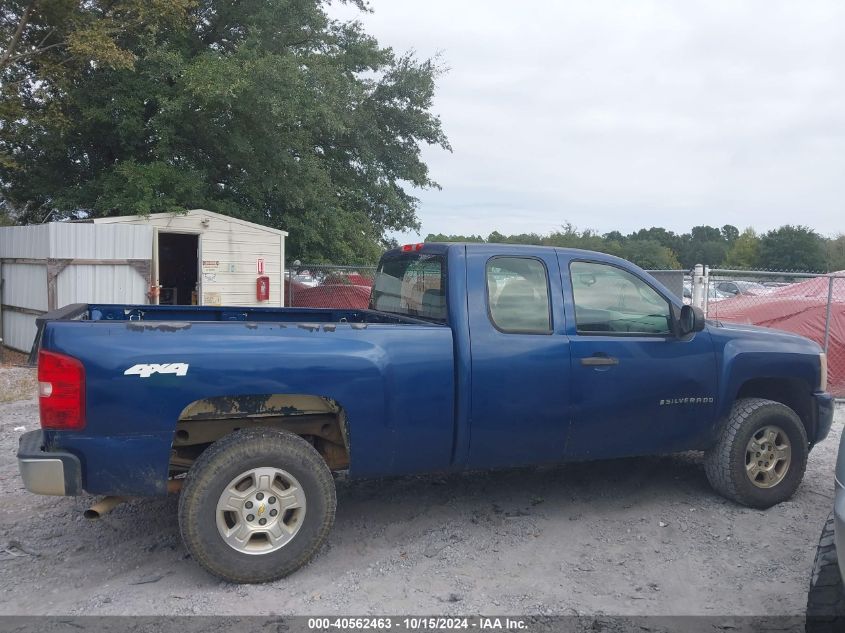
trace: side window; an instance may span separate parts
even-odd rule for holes
[[[520,257],[495,257],[487,262],[486,275],[491,320],[500,331],[511,333],[524,333],[547,334],[551,332],[551,323],[548,287],[548,277],[545,265],[537,259]]]
[[[383,258],[376,273],[370,303],[373,309],[443,322],[447,321],[445,258],[441,255],[414,253],[397,257]]]
[[[569,267],[573,291],[577,332],[583,334],[614,334],[618,333],[643,334],[671,334],[671,314],[669,302],[642,280],[630,273],[614,266],[598,263],[572,261]]]

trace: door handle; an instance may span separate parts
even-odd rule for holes
[[[600,356],[583,357],[580,361],[582,365],[589,366],[610,366],[619,364],[619,360],[616,357]]]

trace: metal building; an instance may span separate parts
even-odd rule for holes
[[[106,303],[198,305],[284,306],[283,280],[286,232],[203,210],[196,209],[182,214],[153,214],[149,216],[125,216],[74,222],[57,222],[39,225],[0,228],[0,329],[5,346],[29,352],[36,332],[35,318],[48,311],[72,303]]]

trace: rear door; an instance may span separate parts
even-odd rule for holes
[[[490,248],[467,246],[468,313],[471,337],[471,410],[469,466],[478,468],[512,466],[559,461],[563,458],[566,433],[569,420],[569,341],[566,333],[558,262],[554,250],[498,247],[494,254]]]
[[[710,336],[706,330],[681,338],[675,336],[672,323],[673,311],[672,303],[647,276],[604,261],[572,260],[560,254],[567,306],[567,323],[571,352],[571,373],[572,423],[565,454],[571,459],[588,459],[669,452],[694,448],[709,431],[714,416],[717,373],[715,356]]]

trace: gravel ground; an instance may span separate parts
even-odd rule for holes
[[[809,576],[820,529],[832,506],[833,465],[845,414],[840,407],[830,438],[813,450],[805,480],[794,499],[768,511],[750,510],[724,500],[709,490],[698,454],[565,465],[559,468],[371,481],[338,481],[338,519],[325,547],[310,565],[284,580],[261,586],[234,586],[211,577],[190,560],[177,534],[176,497],[132,500],[95,523],[81,517],[94,498],[51,498],[27,494],[18,478],[15,453],[20,428],[37,426],[37,403],[30,399],[0,405],[0,614],[302,614],[450,613],[621,615],[656,614],[770,615],[803,613]]]

